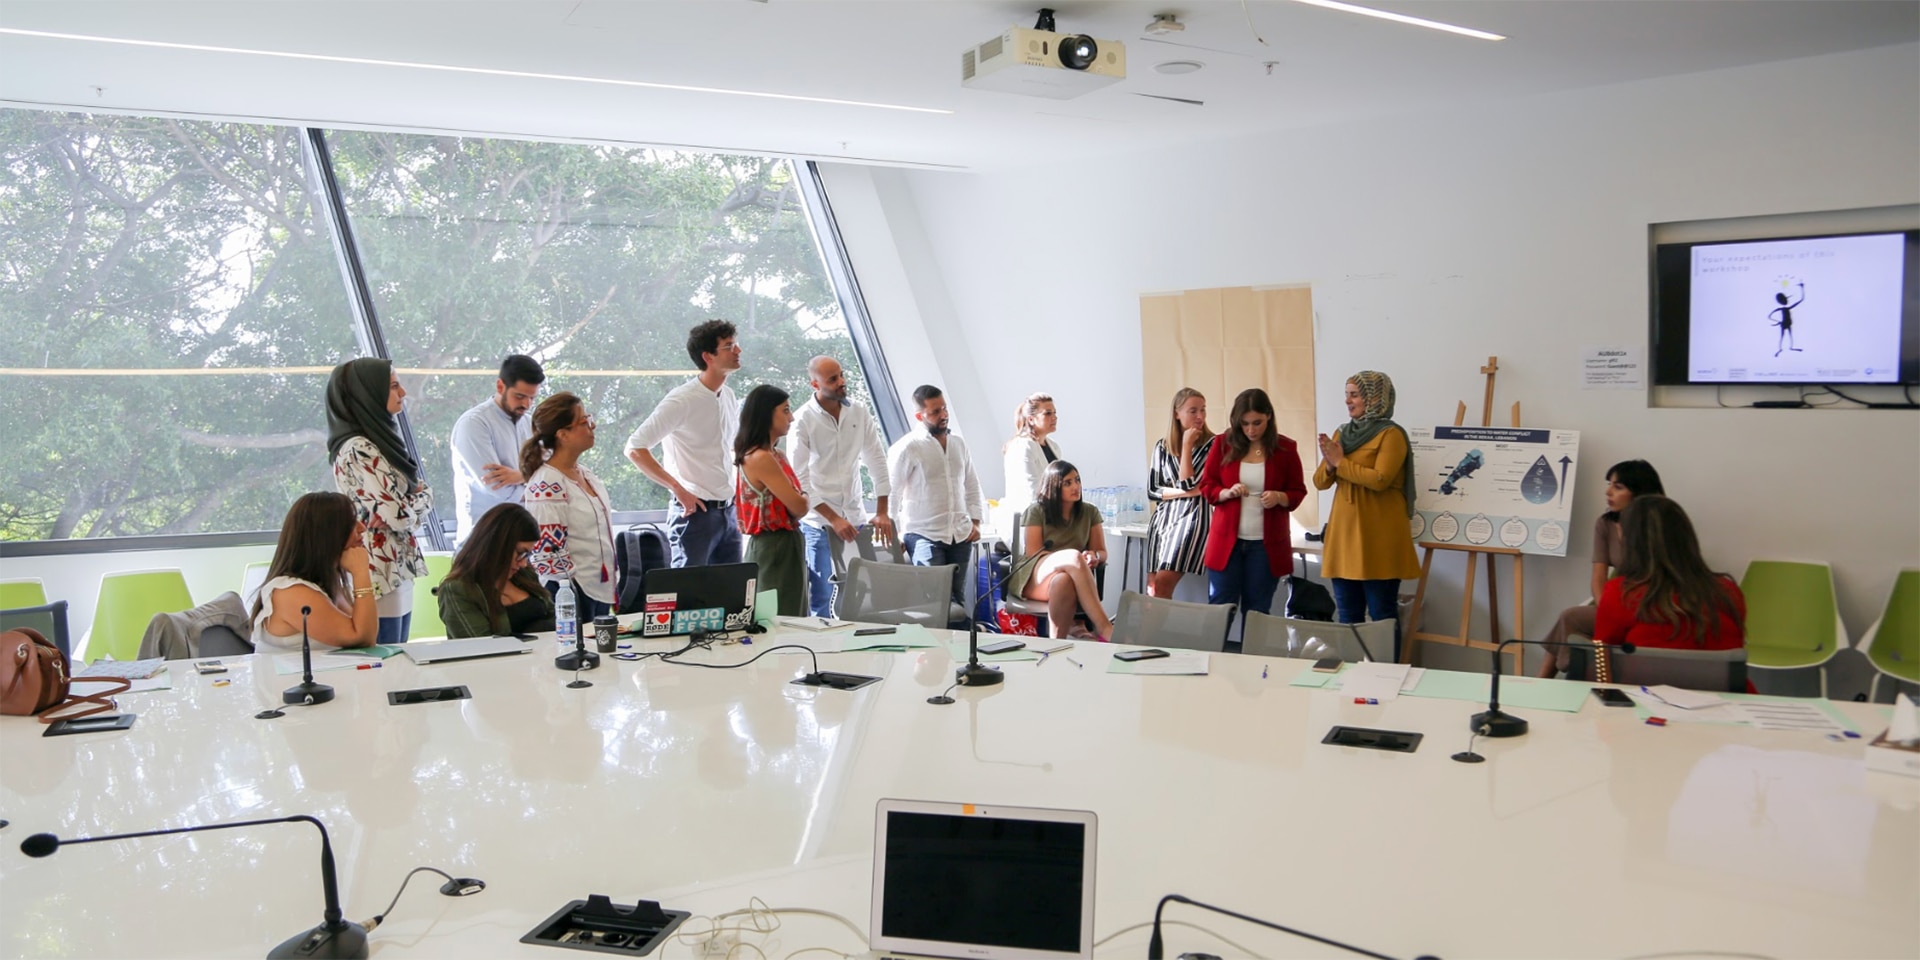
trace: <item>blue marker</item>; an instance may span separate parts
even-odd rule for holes
[[[1264,681],[1268,676],[1268,667],[1265,665],[1263,665],[1262,672],[1261,676]]]

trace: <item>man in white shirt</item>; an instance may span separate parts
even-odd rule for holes
[[[700,324],[691,329],[686,349],[701,373],[668,393],[625,443],[626,454],[644,474],[670,491],[668,534],[673,567],[737,563],[742,561],[742,541],[733,507],[735,476],[731,450],[738,429],[739,403],[726,382],[729,375],[740,368],[740,351],[733,323],[715,319]],[[665,464],[655,458],[650,449],[657,444],[663,447]]]
[[[545,377],[541,364],[529,356],[514,354],[501,363],[494,396],[461,414],[452,430],[451,452],[456,498],[456,547],[464,542],[481,516],[501,503],[521,503],[525,480],[519,470],[521,448],[531,436],[531,418],[525,416],[535,401]]]
[[[876,535],[884,545],[893,541],[893,525],[888,513],[890,487],[885,445],[872,415],[864,407],[848,404],[843,366],[831,357],[815,356],[808,364],[813,397],[796,412],[787,438],[787,457],[801,488],[813,496],[813,508],[801,519],[809,572],[809,612],[816,617],[831,617],[832,582],[845,571],[845,546],[853,542],[863,558],[875,559],[870,538]],[[861,462],[869,472],[877,504],[869,526],[859,479]]]
[[[954,601],[965,605],[964,583],[971,566],[973,543],[978,540],[985,507],[977,476],[963,438],[949,434],[949,413],[941,390],[931,385],[922,385],[913,392],[919,426],[890,448],[887,468],[897,504],[898,532],[913,564],[927,566],[954,564]]]

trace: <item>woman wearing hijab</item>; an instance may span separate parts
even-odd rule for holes
[[[1321,433],[1318,438],[1322,459],[1312,479],[1317,490],[1335,489],[1324,545],[1323,570],[1331,582],[1340,623],[1396,619],[1399,581],[1420,576],[1409,523],[1414,501],[1413,463],[1406,430],[1392,420],[1396,397],[1391,380],[1383,373],[1363,370],[1345,381],[1345,404],[1351,420],[1331,437]]]
[[[327,388],[328,448],[337,489],[353,500],[358,520],[365,528],[363,539],[371,564],[371,580],[379,616],[378,642],[386,645],[407,642],[413,599],[411,580],[428,572],[413,531],[424,522],[432,505],[431,492],[407,451],[394,419],[406,394],[385,358],[356,358],[333,369]]]

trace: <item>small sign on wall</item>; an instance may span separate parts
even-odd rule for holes
[[[1642,389],[1644,385],[1644,358],[1642,349],[1627,347],[1587,347],[1581,351],[1582,389]]]

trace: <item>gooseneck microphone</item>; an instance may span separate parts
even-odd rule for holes
[[[322,837],[321,868],[325,906],[322,923],[283,942],[267,954],[269,960],[284,958],[367,958],[369,953],[365,928],[360,924],[344,920],[338,898],[335,864],[327,831],[321,821],[311,816],[297,815],[287,817],[242,821],[63,840],[50,833],[40,833],[29,836],[20,845],[21,852],[36,858],[49,856],[63,846],[281,823],[311,823]]]
[[[334,698],[334,691],[331,686],[315,683],[313,678],[310,640],[308,632],[308,620],[312,607],[304,604],[301,608],[302,623],[303,682],[283,692],[283,702],[290,705],[316,705],[327,702]]]
[[[984,665],[979,661],[977,616],[969,615],[969,662],[956,671],[956,681],[959,685],[972,686],[986,686],[1003,683],[1005,677],[999,669]]]
[[[1474,737],[1507,738],[1525,735],[1530,727],[1527,720],[1503,712],[1499,706],[1500,658],[1505,647],[1512,644],[1553,646],[1557,644],[1513,638],[1502,642],[1493,649],[1489,704],[1487,710],[1473,715],[1470,720],[1470,730]],[[1485,758],[1473,752],[1471,737],[1468,750],[1452,755],[1453,760],[1465,763],[1481,763]],[[1624,642],[1610,647],[1628,655],[1637,649],[1633,644]]]
[[[1164,960],[1164,946],[1161,932],[1162,912],[1169,901],[1184,903],[1241,920],[1378,960],[1397,960],[1392,957],[1348,944],[1195,900],[1176,894],[1163,896],[1156,906],[1148,948],[1148,960]],[[1415,960],[1438,960],[1438,958],[1422,955]]]

